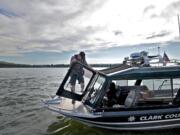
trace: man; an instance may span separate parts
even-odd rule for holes
[[[116,87],[114,82],[111,82],[109,88],[109,89],[106,94],[107,96],[108,101],[107,102],[107,106],[109,107],[113,107],[113,105],[117,102],[116,91],[117,93]]]
[[[71,86],[71,91],[74,92],[75,92],[75,87],[76,81],[77,79],[81,87],[81,92],[83,92],[84,88],[84,76],[83,78],[84,72],[83,67],[80,65],[78,64],[74,66],[71,72],[71,73],[70,77],[71,76],[69,84],[70,82]],[[82,63],[83,64],[88,65],[85,58],[85,54],[84,52],[80,52],[80,53],[73,56],[72,55],[70,65],[71,67],[73,63],[78,62]]]

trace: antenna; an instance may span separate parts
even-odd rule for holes
[[[160,46],[158,44],[158,56],[160,60]],[[158,65],[159,67],[159,62]]]
[[[178,20],[178,24],[179,32],[179,39],[180,37],[180,24],[179,13],[177,16]]]
[[[158,44],[158,55],[160,55],[160,46]]]

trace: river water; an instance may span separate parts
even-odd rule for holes
[[[117,131],[107,130],[91,127],[85,125],[70,119],[51,112],[44,107],[42,101],[48,99],[50,96],[55,94],[67,70],[66,68],[0,68],[0,135],[44,135],[48,134],[55,135],[140,135],[179,135],[179,129],[164,130],[156,131],[137,132],[123,131]]]

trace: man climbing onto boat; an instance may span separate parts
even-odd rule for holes
[[[73,67],[75,68],[73,68],[70,76],[71,76],[70,82],[69,82],[71,86],[71,91],[74,92],[75,92],[75,87],[76,81],[77,79],[81,87],[81,93],[84,89],[84,76],[83,78],[84,72],[83,67],[80,65],[78,64]],[[80,53],[75,55],[71,57],[70,65],[71,67],[73,63],[78,62],[79,62],[83,64],[88,65],[86,61],[85,54],[84,52],[80,52]]]

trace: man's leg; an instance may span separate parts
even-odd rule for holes
[[[79,85],[81,85],[81,92],[85,91],[84,90],[84,82],[83,82]]]
[[[75,93],[75,87],[77,76],[76,75],[72,75],[70,81],[70,88],[72,93]],[[72,100],[72,104],[75,104],[75,100],[73,98]]]
[[[85,85],[84,84],[84,78],[82,74],[80,77],[79,75],[79,81],[81,88],[81,92],[85,91],[84,90]]]
[[[76,75],[72,75],[69,83],[70,83],[70,86],[71,92],[75,92],[75,87],[77,76]]]
[[[75,85],[73,84],[71,84],[71,92],[74,93],[75,93]],[[72,100],[72,104],[75,104],[75,100],[73,98]]]
[[[73,92],[74,94],[75,90],[75,85],[71,85],[71,92]]]

